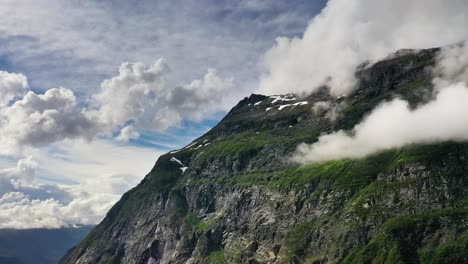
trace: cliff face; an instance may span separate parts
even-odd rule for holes
[[[432,88],[429,67],[433,64],[437,48],[418,52],[402,54],[358,71],[359,87],[351,94],[336,98],[330,96],[324,89],[306,98],[297,98],[291,95],[272,97],[253,95],[239,102],[217,126],[185,148],[162,155],[152,170],[139,185],[124,195],[97,227],[62,259],[63,263],[416,263],[467,263],[468,242],[468,144],[449,142],[441,144],[414,146],[379,153],[364,159],[333,161],[309,165],[292,164],[288,159],[300,142],[315,142],[319,135],[342,129],[349,130],[380,102],[399,96],[409,101],[412,107],[419,105]]]

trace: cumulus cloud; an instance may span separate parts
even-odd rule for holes
[[[148,109],[152,109],[156,101],[157,96],[162,90],[166,88],[165,84],[165,80],[169,71],[167,63],[162,58],[153,64],[148,66],[142,63],[123,63],[119,69],[119,75],[107,80],[103,81],[101,85],[101,92],[94,98],[95,102],[99,107],[99,115],[102,122],[112,128],[120,125],[129,120],[136,120],[145,113]]]
[[[9,168],[0,170],[0,196],[9,191],[13,189],[18,189],[25,185],[30,185],[33,181],[35,177],[35,171],[37,166],[37,162],[33,160],[32,156],[28,156],[27,158],[21,159],[17,162],[17,166],[14,168]]]
[[[86,107],[80,106],[76,97],[72,90],[63,87],[46,90],[42,95],[32,91],[27,91],[27,79],[23,74],[0,72],[0,92],[5,93],[3,101],[4,107],[0,108],[0,143],[2,147],[0,154],[6,155],[21,153],[25,146],[40,147],[68,139],[84,139],[89,141],[101,135],[108,136],[119,130],[116,140],[123,142],[138,138],[139,134],[137,130],[160,131],[180,125],[183,120],[199,121],[229,107],[227,101],[234,90],[233,79],[222,79],[215,70],[211,69],[201,78],[180,86],[171,86],[166,81],[170,72],[169,67],[165,61],[161,59],[150,65],[139,63],[124,63],[120,66],[118,75],[112,78],[104,80],[100,86],[96,95],[90,99],[90,105]]]
[[[16,97],[23,95],[29,87],[27,79],[25,75],[21,74],[5,72],[6,71],[0,71],[0,107],[4,107],[12,100]]]
[[[98,114],[102,123],[112,130],[126,122],[133,121],[136,127],[160,131],[179,125],[184,120],[199,121],[217,112],[227,110],[228,104],[223,104],[234,91],[233,80],[221,78],[214,69],[210,69],[201,79],[194,80],[188,84],[179,86],[172,86],[167,84],[167,79],[170,72],[169,67],[165,61],[161,59],[149,66],[142,63],[125,63],[121,65],[118,76],[104,81],[101,85],[102,91],[93,99],[98,107]]]
[[[260,93],[269,94],[278,94],[292,92],[309,94],[319,87],[325,85],[331,87],[331,92],[335,95],[340,95],[348,92],[356,83],[354,75],[356,66],[367,60],[376,61],[399,49],[406,48],[428,48],[456,43],[468,38],[468,32],[465,26],[468,22],[468,6],[465,0],[444,1],[440,0],[415,0],[411,1],[399,0],[392,1],[380,0],[330,0],[318,16],[313,18],[302,37],[289,38],[279,37],[275,45],[265,54],[263,62],[266,72],[260,82]]]
[[[3,147],[0,152],[5,153],[13,153],[25,146],[42,146],[65,139],[84,138],[90,140],[96,136],[100,130],[99,125],[88,116],[86,112],[78,108],[75,95],[71,90],[64,88],[53,88],[48,90],[43,94],[37,94],[30,90],[24,97],[17,101],[12,105],[2,110],[0,115],[2,126],[0,129],[0,142]]]
[[[233,92],[234,84],[232,79],[224,79],[218,76],[217,72],[213,69],[209,69],[207,73],[201,79],[195,80],[186,85],[174,87],[173,89],[167,89],[163,91],[157,101],[159,107],[159,111],[155,111],[156,115],[154,119],[155,126],[164,129],[173,126],[180,125],[182,120],[187,119],[194,121],[200,121],[205,117],[221,111],[225,111],[231,106],[225,102],[229,97],[229,95]]]

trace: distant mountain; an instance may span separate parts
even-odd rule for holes
[[[291,95],[275,96],[253,95],[239,102],[216,127],[184,148],[160,156],[152,170],[139,185],[125,194],[95,229],[62,259],[62,263],[151,263],[156,264],[255,263],[468,263],[468,144],[457,142],[410,146],[381,152],[362,159],[337,160],[308,165],[293,164],[287,160],[301,142],[316,143],[319,136],[341,130],[349,131],[382,102],[396,98],[404,98],[413,108],[424,103],[433,88],[432,75],[427,69],[434,65],[438,49],[401,52],[375,64],[361,67],[357,70],[358,86],[352,93],[339,97],[332,97],[325,88],[306,98]],[[313,109],[314,104],[327,107],[319,111]]]
[[[93,226],[85,226],[78,228],[46,229],[27,229],[23,230],[13,229],[0,229],[0,264],[50,264],[57,263],[67,250],[79,243],[89,232]]]

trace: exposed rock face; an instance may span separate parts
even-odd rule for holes
[[[185,148],[161,156],[152,170],[139,185],[124,195],[89,236],[63,258],[62,263],[371,263],[467,263],[468,234],[468,144],[452,143],[410,147],[380,153],[365,159],[334,161],[311,165],[299,165],[291,163],[288,158],[300,142],[314,142],[320,134],[342,129],[350,129],[380,102],[399,96],[409,101],[413,107],[421,103],[432,88],[430,71],[437,49],[412,53],[405,53],[361,70],[356,74],[360,80],[359,87],[351,94],[333,99],[324,89],[306,98],[297,98],[291,95],[272,97],[253,95],[241,101],[217,126]]]

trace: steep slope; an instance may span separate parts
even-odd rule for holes
[[[351,94],[335,98],[331,97],[325,88],[306,98],[297,98],[291,95],[273,96],[252,95],[238,103],[217,126],[185,148],[162,155],[152,170],[139,185],[124,195],[103,220],[85,239],[62,259],[62,263],[352,263],[444,263],[449,259],[454,263],[465,263],[468,243],[468,144],[448,142],[443,144],[415,146],[379,153],[364,159],[333,161],[310,165],[300,165],[289,162],[288,158],[300,142],[315,142],[320,134],[343,129],[350,129],[380,102],[399,96],[409,101],[413,107],[424,102],[421,95],[432,89],[430,72],[426,69],[433,65],[437,48],[413,53],[405,52],[358,71],[359,87]]]

